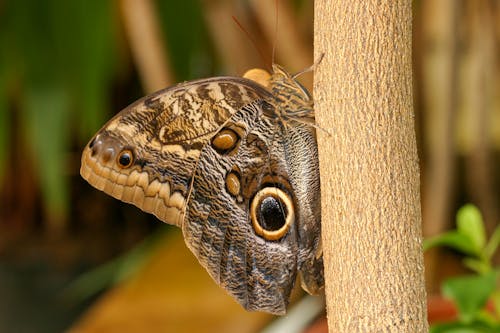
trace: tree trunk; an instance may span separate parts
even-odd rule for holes
[[[324,59],[316,68],[314,96],[317,121],[320,127],[330,132],[318,131],[322,192],[323,236],[328,321],[331,332],[427,332],[425,287],[421,238],[421,218],[419,184],[419,172],[412,101],[411,31],[412,12],[410,0],[383,1],[369,0],[337,1],[315,0],[315,59],[324,53]]]

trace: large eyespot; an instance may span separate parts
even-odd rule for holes
[[[123,149],[117,157],[117,161],[118,165],[122,168],[127,168],[131,166],[133,162],[134,159],[132,151],[128,149],[125,149],[124,151]]]
[[[288,194],[279,188],[275,187],[264,187],[253,197],[250,207],[250,213],[253,227],[257,235],[258,235],[268,240],[278,240],[285,235],[295,219],[293,202]]]

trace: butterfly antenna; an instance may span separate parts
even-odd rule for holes
[[[250,34],[248,30],[243,27],[243,26],[235,16],[232,16],[233,21],[234,21],[239,28],[245,35],[250,41],[254,47],[257,51],[260,57],[264,64],[266,64],[266,67],[268,67],[267,63],[268,63],[261,49],[259,48],[257,43],[254,37]]]
[[[317,66],[321,63],[324,57],[324,53],[321,53],[319,59],[318,59],[310,66],[305,69],[302,70],[297,73],[293,74],[291,78],[296,79],[300,76],[304,74],[315,70]]]
[[[330,132],[326,129],[318,125],[314,122],[312,122],[306,121],[298,117],[296,118],[291,118],[289,119],[298,123],[303,124],[307,126],[310,126],[318,130],[320,130],[326,134],[330,137],[332,136],[332,133]]]

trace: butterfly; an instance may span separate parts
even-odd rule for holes
[[[273,65],[272,74],[260,83],[245,77],[215,77],[181,83],[144,97],[122,110],[102,127],[83,150],[81,174],[91,185],[120,200],[133,204],[164,222],[181,227],[186,244],[212,278],[246,309],[281,315],[285,313],[291,291],[298,275],[303,289],[312,294],[320,293],[324,285],[320,219],[320,189],[313,101],[307,90],[291,75],[278,65]]]

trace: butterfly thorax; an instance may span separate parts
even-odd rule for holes
[[[294,76],[289,73],[280,66],[275,64],[273,67],[273,72],[270,79],[269,88],[277,100],[276,111],[281,119],[286,122],[288,120],[296,120],[302,123],[314,123],[314,115],[313,100],[307,90],[296,80]]]

